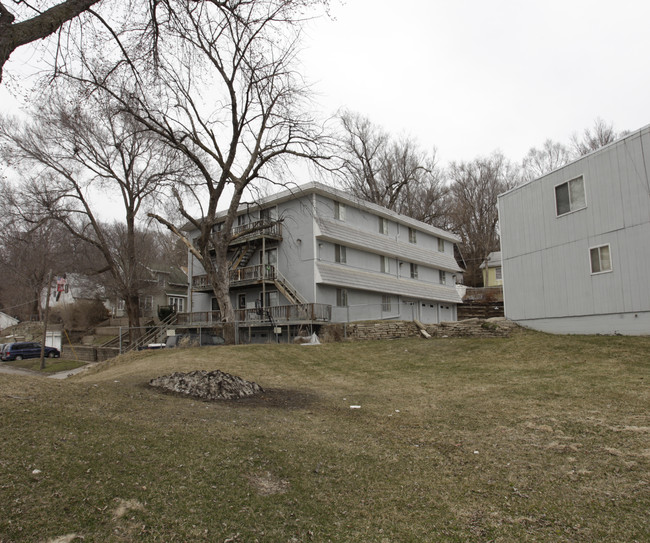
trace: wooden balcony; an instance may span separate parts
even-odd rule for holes
[[[257,265],[236,269],[230,271],[230,286],[233,287],[260,284],[264,281],[268,283],[273,283],[277,276],[276,267],[268,265]],[[200,275],[192,277],[192,289],[198,291],[211,291],[212,287],[207,275]]]
[[[231,246],[249,242],[255,239],[265,238],[280,241],[282,240],[282,225],[280,221],[261,220],[243,225],[237,226],[232,229],[232,234],[237,237],[230,242]]]
[[[262,313],[256,309],[249,309],[235,310],[235,321],[243,326],[269,326],[273,324],[298,324],[318,322],[329,322],[331,318],[331,306],[326,304],[312,303],[266,307]],[[221,313],[217,311],[182,313],[177,314],[177,325],[193,326],[216,324],[221,323]]]

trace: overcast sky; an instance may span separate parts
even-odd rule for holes
[[[547,137],[567,143],[570,135],[592,125],[596,116],[613,123],[616,130],[635,130],[650,123],[650,3],[646,0],[544,0],[400,0],[331,0],[333,20],[322,20],[310,27],[304,57],[305,71],[319,93],[319,99],[328,114],[343,106],[366,116],[396,135],[414,135],[425,148],[437,147],[440,161],[468,160],[500,148],[510,159],[520,161],[531,146],[540,146]]]
[[[540,146],[547,137],[567,143],[571,134],[592,125],[596,116],[613,123],[617,130],[635,130],[650,123],[650,3],[646,0],[547,0],[543,1],[516,0],[331,0],[331,19],[324,18],[308,26],[302,59],[306,78],[313,83],[324,114],[331,115],[342,107],[363,114],[395,135],[413,135],[426,150],[437,146],[441,164],[454,160],[468,160],[500,148],[510,159],[520,161],[531,146]],[[37,59],[37,54],[27,46],[16,52],[6,70],[16,75],[18,63]],[[12,108],[6,89],[16,83],[6,74],[0,89],[1,110]]]

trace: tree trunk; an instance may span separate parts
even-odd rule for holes
[[[140,317],[139,296],[136,294],[131,294],[126,297],[125,303],[129,325],[129,340],[132,345],[141,335],[140,324]]]

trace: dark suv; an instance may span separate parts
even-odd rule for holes
[[[33,342],[13,342],[5,345],[2,350],[1,357],[3,361],[20,360],[30,358],[39,358],[41,354],[41,344]],[[44,353],[46,357],[53,358],[58,358],[60,354],[59,350],[55,348],[46,346]]]

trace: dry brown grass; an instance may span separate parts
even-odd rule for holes
[[[4,441],[0,458],[0,541],[45,541],[73,533],[87,541],[548,541],[650,541],[650,493],[649,338],[593,337],[559,337],[522,331],[509,339],[408,340],[345,344],[220,347],[135,353],[97,366],[91,371],[64,382],[0,375],[0,421]],[[219,369],[257,382],[268,391],[263,397],[226,403],[207,403],[160,393],[145,386],[149,379],[170,372]]]

